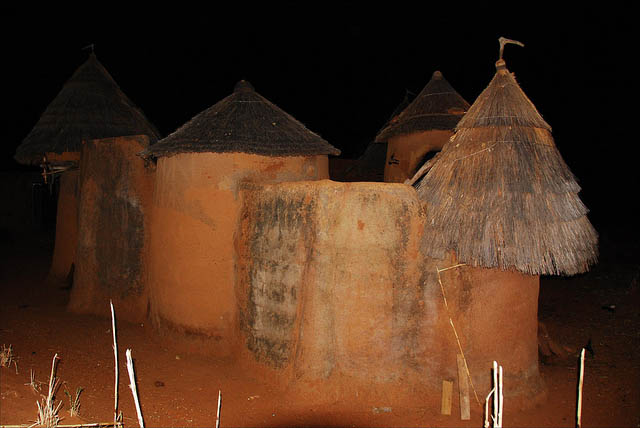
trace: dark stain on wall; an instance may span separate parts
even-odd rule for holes
[[[243,258],[249,265],[244,273],[250,285],[246,291],[246,310],[240,312],[241,327],[247,336],[247,346],[257,360],[278,368],[285,367],[292,357],[291,352],[295,342],[294,332],[297,318],[299,289],[304,281],[304,269],[310,256],[310,244],[312,229],[312,214],[315,205],[304,195],[294,195],[281,194],[273,198],[261,198],[245,203],[243,217],[248,227],[248,254]]]

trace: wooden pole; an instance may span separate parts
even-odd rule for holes
[[[138,418],[140,428],[144,428],[144,422],[137,392],[133,362],[131,355],[131,349],[126,350],[127,365],[130,381],[130,387],[133,396]]]
[[[499,428],[498,421],[498,407],[499,403],[498,394],[499,394],[498,375],[497,363],[495,360],[493,363],[493,371],[492,369],[493,375],[494,392],[493,401],[493,424],[494,428]]]
[[[118,404],[119,370],[118,351],[116,335],[116,327],[114,307],[112,302],[110,299],[110,304],[112,320],[113,345],[115,364],[115,380],[114,403],[114,426],[116,426],[118,419]]]
[[[584,367],[585,349],[583,348],[580,355],[580,368],[579,377],[578,392],[577,407],[576,424],[577,428],[581,428],[581,422],[582,400],[583,379],[584,375]]]
[[[219,390],[218,400],[217,407],[217,415],[216,424],[216,428],[219,428],[220,426],[220,419],[221,401],[221,391]]]
[[[453,382],[447,380],[443,380],[442,385],[442,390],[441,413],[443,415],[451,415],[452,402]]]
[[[498,399],[499,397],[498,413],[497,417],[499,422],[498,425],[499,428],[502,428],[503,424],[503,397],[504,399],[503,392],[503,367],[499,366],[498,380],[499,384],[499,390]]]
[[[468,375],[465,368],[465,362],[464,358],[461,354],[457,354],[457,366],[458,372],[459,392],[460,410],[460,414],[461,420],[470,420],[470,409],[469,386],[469,382]]]

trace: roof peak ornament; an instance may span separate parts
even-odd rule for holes
[[[521,42],[503,37],[499,37],[499,43],[500,47],[499,54],[499,59],[496,64],[497,68],[504,67],[505,65],[505,61],[504,63],[503,56],[504,48],[506,44],[514,44],[519,46],[524,47],[524,44]]]

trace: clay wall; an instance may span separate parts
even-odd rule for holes
[[[108,302],[112,299],[119,319],[132,321],[144,321],[147,317],[148,295],[145,285],[145,260],[149,231],[154,172],[137,154],[149,145],[148,136],[136,136],[111,138],[88,141],[83,144],[79,181],[80,193],[78,208],[78,233],[74,280],[69,306],[70,311],[110,315]]]
[[[386,160],[384,170],[384,182],[397,182],[402,183],[407,179],[411,178],[421,165],[423,159],[427,153],[440,150],[453,134],[451,131],[439,130],[431,130],[402,135],[390,138],[388,142]]]
[[[217,354],[230,354],[237,339],[237,304],[234,291],[235,273],[234,240],[240,213],[239,191],[241,183],[255,181],[268,182],[328,179],[328,156],[292,157],[270,157],[238,153],[195,153],[159,158],[155,182],[149,256],[149,284],[152,321],[158,329],[177,331],[195,338],[206,339],[205,343],[213,344]]]
[[[476,393],[482,401],[490,389],[490,369],[494,359],[504,366],[510,394],[539,392],[540,381],[537,369],[537,315],[538,277],[503,271],[459,266],[455,259],[435,260],[423,256],[420,251],[424,217],[414,189],[400,184],[364,183],[340,183],[324,181],[244,186],[240,228],[236,237],[237,267],[236,288],[242,344],[241,358],[272,382],[296,388],[316,390],[338,385],[369,385],[380,384],[423,388],[436,394],[445,379],[455,381],[457,377],[456,355],[463,349]],[[454,323],[460,341],[458,345],[450,320]]]

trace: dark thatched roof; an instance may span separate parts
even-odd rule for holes
[[[453,137],[445,145],[417,186],[418,196],[426,204],[427,228],[423,244],[426,254],[443,259],[447,251],[454,250],[460,261],[472,266],[513,270],[529,274],[560,274],[571,275],[583,272],[596,262],[598,257],[597,234],[587,217],[587,209],[578,197],[580,188],[556,147],[549,127],[506,68],[503,60],[498,60],[496,75],[458,124]]]
[[[153,142],[160,136],[157,130],[147,119],[142,112],[122,91],[107,71],[92,52],[87,61],[79,67],[48,106],[34,127],[16,150],[15,159],[22,164],[36,164],[41,162],[45,153],[80,152],[83,140],[134,135],[148,135]]]
[[[341,152],[316,134],[308,130],[304,125],[257,93],[247,81],[239,81],[233,93],[209,108],[198,114],[176,131],[148,148],[142,155],[160,157],[184,153],[212,152],[216,153],[231,152],[239,152],[269,156],[305,156],[329,154],[338,156]]]
[[[464,100],[451,86],[439,71],[435,71],[431,79],[414,100],[399,114],[391,119],[387,125],[379,132],[375,139],[376,142],[386,142],[391,137],[417,132],[432,130],[452,130],[469,107],[469,103]]]

